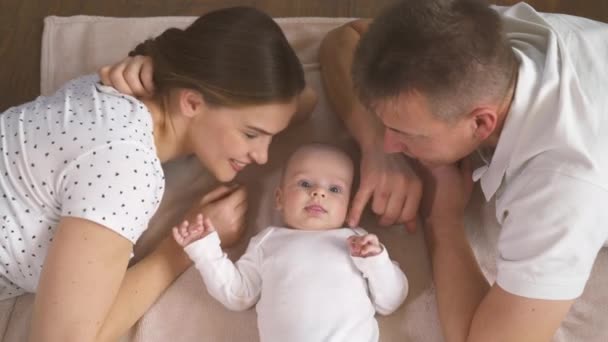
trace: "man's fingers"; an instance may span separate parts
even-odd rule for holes
[[[417,220],[416,218],[412,219],[412,220],[404,222],[405,229],[410,233],[415,233],[417,228]]]
[[[392,225],[400,218],[403,208],[405,200],[405,193],[404,189],[394,189],[394,191],[389,197],[387,201],[386,207],[383,213],[381,214],[379,224],[385,226]]]
[[[374,189],[371,208],[374,213],[381,216],[385,213],[391,193],[387,190],[383,188],[376,187],[376,189]]]
[[[353,227],[358,225],[360,220],[361,215],[373,191],[374,190],[363,185],[362,185],[357,192],[353,200],[349,213],[347,221],[348,226]]]
[[[420,204],[422,197],[422,184],[419,182],[413,182],[408,189],[408,193],[403,210],[401,213],[400,220],[405,223],[406,228],[409,232],[413,233],[416,228],[416,222],[417,214]]]

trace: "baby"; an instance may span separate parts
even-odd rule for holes
[[[323,144],[309,144],[298,149],[289,159],[283,173],[281,182],[276,192],[276,206],[281,212],[285,227],[269,227],[252,238],[245,253],[236,263],[232,263],[220,248],[220,240],[214,230],[213,223],[199,215],[193,224],[184,223],[172,229],[174,237],[194,262],[212,296],[232,310],[244,310],[256,305],[261,342],[378,341],[379,335],[375,312],[384,315],[392,313],[403,303],[408,291],[407,278],[397,265],[390,260],[386,250],[379,242],[377,237],[359,228],[353,229],[343,227],[347,212],[354,170],[352,161],[342,150]]]

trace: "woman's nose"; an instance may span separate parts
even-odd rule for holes
[[[266,163],[268,159],[268,149],[269,145],[268,144],[264,144],[264,145],[252,151],[250,154],[251,159],[256,163],[262,165]]]

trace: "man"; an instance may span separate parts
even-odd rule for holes
[[[551,339],[575,299],[581,295],[598,252],[608,239],[608,151],[608,82],[608,25],[581,18],[554,14],[542,14],[522,3],[512,7],[492,9],[479,0],[410,0],[400,2],[386,10],[370,24],[369,20],[355,21],[331,32],[323,43],[320,56],[325,84],[335,107],[359,142],[374,134],[370,128],[374,112],[384,126],[384,147],[386,152],[401,152],[431,170],[426,176],[423,210],[426,240],[431,254],[441,325],[447,341],[547,341]],[[481,272],[465,236],[464,211],[471,190],[471,177],[479,181],[486,199],[496,198],[496,216],[502,227],[498,242],[497,283],[489,284]],[[477,151],[487,163],[472,174],[463,158]]]

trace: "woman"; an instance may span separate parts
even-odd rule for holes
[[[98,341],[115,340],[134,324],[161,293],[190,263],[170,238],[164,240],[153,252],[127,270],[133,244],[146,228],[162,197],[165,178],[160,164],[192,154],[221,182],[231,181],[246,165],[266,163],[268,147],[274,135],[286,128],[294,113],[307,107],[301,98],[305,85],[301,65],[280,29],[270,17],[251,8],[232,8],[205,14],[184,30],[173,28],[139,45],[133,52],[150,56],[154,62],[156,91],[153,97],[136,99],[99,84],[97,76],[88,76],[71,81],[55,94],[8,110],[0,116],[1,142],[0,220],[2,224],[0,298],[6,298],[26,292],[36,292],[30,341]],[[202,211],[213,212],[223,223],[222,238],[225,245],[238,238],[246,205],[244,189],[222,187],[206,195],[191,210],[192,214]]]

